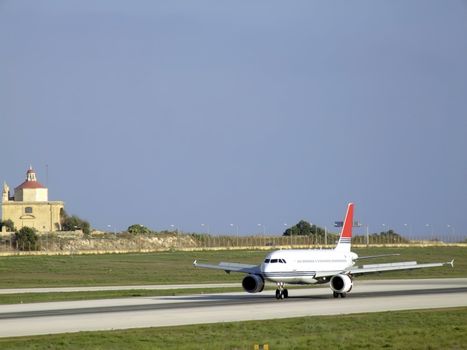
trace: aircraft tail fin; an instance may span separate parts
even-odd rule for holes
[[[342,228],[339,240],[335,250],[345,252],[350,252],[351,246],[352,231],[353,223],[353,218],[354,204],[349,202],[344,222]]]

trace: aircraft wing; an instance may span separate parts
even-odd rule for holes
[[[196,267],[223,270],[228,273],[233,272],[237,272],[249,274],[261,274],[260,266],[256,265],[244,264],[237,263],[221,262],[216,265],[212,264],[200,263],[196,260],[192,263]]]
[[[360,267],[358,266],[347,269],[346,272],[352,275],[360,275],[364,274],[381,272],[403,270],[408,270],[425,268],[440,267],[446,265],[450,265],[453,267],[454,263],[454,259],[450,262],[438,263],[427,263],[419,264],[415,261],[401,262],[392,263],[374,264],[364,265]]]
[[[354,276],[359,275],[382,272],[394,271],[401,270],[409,270],[425,268],[439,267],[443,266],[448,265],[454,266],[454,260],[449,262],[439,263],[427,263],[419,264],[415,261],[402,262],[390,263],[376,264],[372,264],[360,266],[351,267],[345,270],[337,271],[322,271],[316,273],[315,278],[331,277],[338,274],[349,274]]]

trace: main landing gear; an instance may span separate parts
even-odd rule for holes
[[[277,283],[277,288],[275,293],[276,299],[283,299],[288,298],[288,290],[284,288],[284,283],[280,282]]]
[[[341,298],[345,298],[347,295],[347,293],[343,293],[333,292],[333,296],[334,298],[338,298],[340,296]]]

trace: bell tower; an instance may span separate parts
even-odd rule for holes
[[[35,171],[33,170],[31,164],[27,172],[27,181],[32,181],[36,182],[37,180]]]
[[[10,197],[9,196],[9,188],[6,182],[5,181],[3,185],[2,198],[2,203],[4,203],[8,202]]]

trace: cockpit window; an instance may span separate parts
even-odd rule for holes
[[[266,263],[282,263],[286,264],[286,263],[285,259],[266,259],[265,258],[264,263],[268,264]]]

